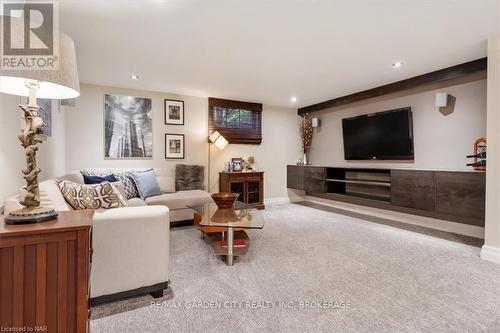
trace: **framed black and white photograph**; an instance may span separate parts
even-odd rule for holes
[[[165,136],[165,159],[185,159],[185,138],[183,134],[174,134],[167,133]]]
[[[184,101],[178,100],[173,100],[165,99],[164,116],[166,126],[167,125],[184,125]]]
[[[52,101],[53,100],[49,99],[38,98],[37,103],[39,107],[38,113],[39,117],[43,120],[44,124],[45,125],[41,127],[39,135],[40,134],[45,135],[48,137],[52,137]]]
[[[48,137],[52,137],[52,99],[37,98],[37,104],[39,108],[38,111],[38,115],[42,120],[44,124],[38,131],[37,134]],[[27,97],[24,102],[27,106],[29,103]]]
[[[116,159],[148,159],[152,158],[153,152],[152,111],[152,100],[147,98],[106,94],[104,102],[104,152],[105,158]]]

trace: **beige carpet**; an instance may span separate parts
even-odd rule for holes
[[[152,297],[146,296],[96,307],[90,325],[91,332],[355,332],[500,332],[500,266],[479,260],[479,248],[334,213],[292,204],[268,207],[265,211],[266,225],[262,231],[251,231],[251,246],[247,255],[236,261],[235,266],[229,267],[213,256],[210,249],[200,238],[199,232],[191,228],[171,230],[171,288],[155,307],[151,307]]]

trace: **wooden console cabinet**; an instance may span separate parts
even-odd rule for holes
[[[452,221],[471,225],[484,226],[485,212],[485,194],[486,178],[484,172],[415,170],[409,169],[392,169],[348,168],[307,166],[287,165],[287,187],[305,191],[307,195],[362,205]]]
[[[219,172],[219,192],[230,192],[239,194],[238,201],[251,205],[255,208],[260,209],[264,209],[264,172]]]
[[[0,217],[0,325],[5,329],[22,332],[87,332],[89,312],[88,302],[89,294],[90,255],[92,210],[61,212],[56,220],[36,224],[16,225],[5,225]]]

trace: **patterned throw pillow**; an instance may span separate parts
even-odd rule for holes
[[[106,208],[104,209],[123,207],[128,206],[128,202],[116,188],[108,182],[103,182],[99,184],[88,184],[90,185],[75,183],[58,178],[56,182],[63,196],[68,204],[75,210],[86,209],[91,209]]]
[[[114,175],[117,180],[122,182],[123,184],[127,200],[135,197],[139,197],[139,193],[131,175],[130,172],[122,171],[116,171],[109,169],[110,170],[94,171],[84,170],[80,171],[83,176],[98,176],[102,177],[110,175]]]

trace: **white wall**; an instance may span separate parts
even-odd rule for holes
[[[488,136],[488,165],[486,177],[486,208],[485,231],[485,244],[482,249],[481,257],[487,260],[500,263],[500,174],[500,151],[500,90],[500,36],[495,36],[488,39],[488,96],[487,106],[488,122],[487,130]]]
[[[12,95],[0,94],[0,112],[1,116],[0,127],[0,168],[1,172],[0,181],[0,207],[2,206],[6,198],[18,193],[20,187],[25,184],[21,171],[26,167],[24,152],[17,137],[22,125],[22,110],[17,106],[26,100]],[[61,174],[65,169],[65,154],[64,143],[65,129],[64,110],[59,108],[58,102],[52,101],[52,137],[47,137],[43,139],[43,143],[39,145],[39,150],[37,154],[37,158],[38,166],[43,170],[39,175],[40,181],[54,177],[54,175]]]
[[[472,153],[473,144],[475,139],[486,134],[486,80],[481,80],[434,90],[365,104],[336,111],[326,112],[320,115],[321,126],[314,134],[309,161],[316,165],[334,166],[387,167],[457,170],[473,170],[465,165],[470,161],[465,156]],[[345,161],[344,156],[342,130],[342,119],[348,117],[394,109],[411,106],[413,113],[414,142],[415,158],[414,162],[379,161],[359,162]],[[456,105],[453,113],[446,116],[442,115],[435,106],[435,95],[437,91],[446,92],[456,97]]]
[[[81,84],[81,96],[77,99],[76,108],[67,108],[66,117],[66,171],[76,170],[93,167],[145,167],[174,168],[176,163],[197,164],[207,166],[208,158],[208,98],[184,96],[158,92],[142,91],[83,84]],[[217,191],[217,172],[223,168],[224,161],[228,161],[233,157],[252,155],[256,156],[257,168],[265,172],[265,198],[287,197],[286,180],[286,164],[295,163],[300,156],[300,150],[297,132],[297,114],[295,109],[279,108],[265,105],[263,111],[263,141],[261,145],[229,145],[222,153],[212,146],[212,189]],[[152,98],[153,118],[153,158],[149,160],[114,160],[104,159],[104,149],[103,110],[104,94],[118,94]],[[182,160],[164,160],[164,133],[174,133],[185,134],[186,144],[186,158]],[[164,98],[176,99],[185,101],[185,126],[164,125]]]
[[[295,164],[301,156],[300,143],[298,132],[298,123],[299,119],[296,109],[283,108],[264,106],[263,113],[263,140],[261,145],[230,145],[221,152],[215,147],[211,147],[212,171],[211,185],[212,191],[218,191],[218,172],[223,168],[226,161],[230,161],[232,157],[254,156],[256,160],[256,169],[260,171],[265,171],[265,186],[264,193],[266,199],[290,197],[294,196],[295,192],[287,191],[286,184],[286,168],[287,164]]]
[[[76,107],[69,109],[66,115],[66,165],[67,171],[96,167],[120,167],[124,168],[131,167],[173,167],[178,163],[199,164],[204,165],[206,161],[207,147],[206,149],[207,115],[208,102],[206,98],[191,97],[145,91],[140,91],[92,85],[80,84],[81,94],[76,103]],[[151,98],[153,113],[153,159],[122,160],[104,159],[104,94],[126,95]],[[185,134],[186,155],[184,160],[164,160],[164,133],[174,133]],[[171,125],[164,125],[163,104],[165,98],[182,99],[185,103],[185,126]]]

